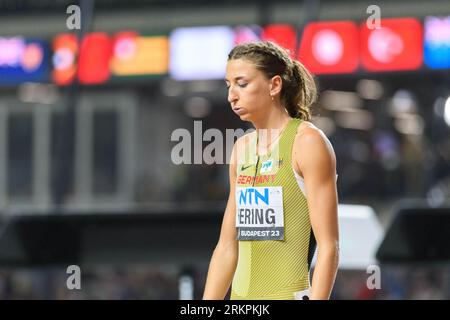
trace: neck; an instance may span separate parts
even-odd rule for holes
[[[258,153],[265,153],[270,146],[279,138],[282,133],[282,131],[286,126],[288,122],[292,119],[289,115],[284,109],[280,108],[272,108],[270,112],[263,115],[260,119],[256,119],[252,122],[256,130],[257,135],[258,139],[258,149],[260,149]]]
[[[284,126],[288,121],[292,119],[289,115],[284,109],[280,107],[271,108],[269,112],[265,112],[260,118],[252,120],[252,123],[256,130],[265,129],[277,129],[282,130]]]

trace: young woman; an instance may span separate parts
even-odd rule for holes
[[[310,118],[309,107],[316,99],[316,89],[314,79],[301,63],[291,58],[286,50],[271,42],[257,42],[238,45],[229,53],[225,79],[228,90],[228,99],[234,112],[244,121],[250,121],[256,130],[238,139],[233,148],[230,164],[230,193],[223,220],[219,239],[210,262],[203,299],[224,299],[231,285],[231,299],[329,299],[334,283],[338,265],[339,248],[338,221],[337,217],[336,160],[332,146],[322,131],[309,122]],[[310,285],[310,265],[317,244],[317,259]]]

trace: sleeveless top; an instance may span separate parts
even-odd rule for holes
[[[311,261],[315,250],[316,242],[312,231],[306,198],[298,184],[292,166],[292,147],[301,119],[291,119],[285,128],[278,140],[267,154],[257,156],[256,151],[256,135],[243,151],[238,150],[238,157],[236,187],[236,225],[238,233],[238,262],[232,282],[230,299],[252,299],[294,299],[296,292],[310,288],[309,277]]]

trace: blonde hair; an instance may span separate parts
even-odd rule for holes
[[[234,47],[228,55],[228,60],[241,59],[247,60],[254,64],[256,68],[264,73],[269,79],[276,75],[280,76],[282,80],[282,89],[280,95],[282,103],[291,117],[309,121],[311,117],[310,108],[317,98],[317,88],[312,74],[298,61],[290,58],[288,51],[273,42],[267,41],[261,42],[253,42],[241,44]]]

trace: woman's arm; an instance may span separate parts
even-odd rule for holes
[[[339,258],[339,241],[337,207],[338,203],[336,181],[336,158],[331,144],[323,132],[312,125],[300,131],[297,136],[294,147],[294,154],[295,164],[304,178],[311,224],[317,243],[317,259],[313,275],[310,299],[329,299],[334,283],[337,271]]]
[[[212,256],[210,263],[203,296],[203,300],[216,299],[224,299],[228,291],[232,281],[237,264],[238,256],[238,246],[236,229],[235,224],[235,216],[236,212],[235,195],[236,167],[235,148],[233,147],[229,169],[230,192],[223,220],[219,239]]]

